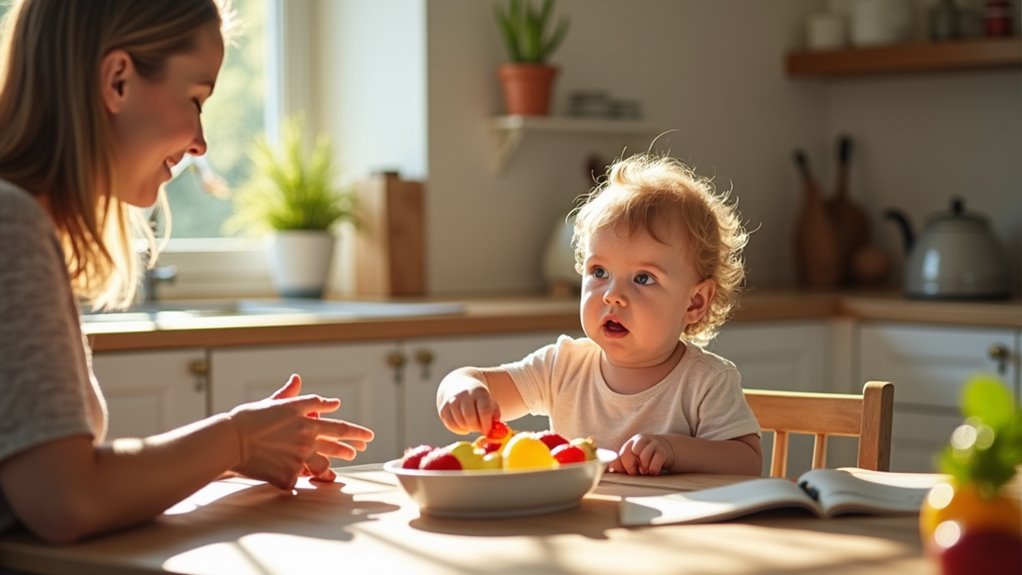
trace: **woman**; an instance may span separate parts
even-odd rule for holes
[[[132,301],[138,274],[132,238],[141,234],[154,244],[139,209],[153,205],[173,166],[186,154],[201,155],[206,151],[200,116],[203,104],[212,94],[224,54],[224,35],[230,20],[212,0],[22,0],[13,6],[6,21],[0,87],[0,319],[0,531],[18,521],[48,541],[65,542],[149,519],[224,473],[238,473],[288,490],[302,473],[332,481],[329,457],[351,460],[374,435],[366,427],[318,416],[338,409],[340,400],[300,395],[301,379],[295,374],[274,396],[157,436],[105,443],[106,413],[102,395],[92,374],[89,350],[80,330],[78,298],[101,308],[123,307]]]

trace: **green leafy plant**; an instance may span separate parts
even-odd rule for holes
[[[307,153],[302,141],[304,122],[299,118],[291,118],[283,125],[280,149],[275,149],[263,135],[255,143],[250,153],[254,170],[238,192],[235,201],[235,213],[226,224],[229,230],[248,230],[258,232],[304,230],[330,230],[342,222],[347,221],[357,224],[357,198],[353,192],[336,187],[333,182],[335,167],[331,143],[324,134],[317,137],[312,153]]]
[[[496,5],[496,15],[511,61],[517,63],[544,64],[565,38],[569,26],[568,19],[562,16],[553,30],[549,31],[548,26],[551,22],[554,0],[544,0],[541,7],[537,12],[528,0],[510,0],[506,9]]]
[[[1017,466],[1022,463],[1022,410],[1016,404],[1005,384],[995,377],[988,375],[977,375],[969,380],[963,390],[962,401],[962,412],[966,419],[952,434],[949,444],[939,458],[941,470],[950,475],[960,484],[973,483],[984,496],[991,496],[1015,475]]]

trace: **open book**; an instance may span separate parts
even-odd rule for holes
[[[790,508],[804,508],[823,518],[853,513],[880,515],[917,514],[929,489],[939,477],[931,474],[920,474],[916,477],[905,477],[911,474],[890,474],[894,476],[901,475],[903,486],[857,477],[846,471],[830,469],[817,469],[806,472],[795,483],[787,479],[771,478],[754,479],[724,486],[663,495],[626,497],[620,503],[620,523],[627,526],[709,522],[720,521],[771,509]]]

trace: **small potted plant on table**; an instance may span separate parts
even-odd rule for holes
[[[335,164],[331,144],[327,136],[319,135],[311,154],[306,151],[302,141],[303,120],[293,118],[284,123],[279,149],[271,145],[264,136],[256,141],[250,154],[253,164],[253,173],[240,190],[235,201],[235,214],[228,222],[229,229],[244,229],[265,234],[269,267],[275,290],[283,297],[321,298],[326,287],[336,242],[334,231],[343,222],[357,223],[356,198],[354,192],[335,186]]]
[[[549,58],[562,42],[568,30],[568,20],[563,16],[553,29],[549,29],[554,4],[554,0],[545,0],[538,11],[526,0],[511,0],[505,9],[498,5],[496,9],[497,20],[511,61],[501,66],[499,73],[503,88],[507,112],[513,115],[548,115],[553,84],[558,69],[548,63]]]

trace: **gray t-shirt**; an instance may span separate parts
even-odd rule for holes
[[[0,465],[19,453],[46,442],[77,435],[90,435],[96,443],[103,441],[106,433],[106,407],[92,373],[90,353],[80,327],[78,306],[72,292],[61,246],[53,222],[35,198],[0,178]],[[17,521],[0,486],[0,531],[7,529]]]

